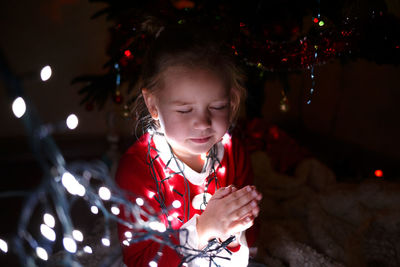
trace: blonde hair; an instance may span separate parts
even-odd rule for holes
[[[139,124],[144,131],[150,128],[156,129],[159,127],[158,122],[152,119],[145,104],[141,90],[145,88],[151,93],[155,93],[163,87],[163,74],[168,68],[177,66],[186,67],[190,69],[201,69],[211,71],[221,78],[230,91],[230,122],[232,126],[237,117],[240,105],[245,96],[246,91],[244,85],[245,77],[241,71],[236,65],[231,55],[224,47],[222,43],[206,29],[187,25],[180,25],[172,28],[162,30],[148,51],[143,62],[141,74],[135,86],[136,98],[131,107],[131,112],[136,120],[136,130]]]

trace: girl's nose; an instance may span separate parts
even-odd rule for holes
[[[200,113],[195,116],[194,127],[197,129],[205,129],[210,127],[211,125],[211,117],[208,111],[207,111]]]

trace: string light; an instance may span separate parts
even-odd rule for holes
[[[85,246],[83,249],[83,251],[89,254],[93,254],[91,253],[93,252],[91,247],[89,246]]]
[[[75,195],[84,196],[86,192],[85,187],[80,184],[72,174],[68,172],[65,172],[63,173],[61,181],[63,185],[67,190],[70,194]]]
[[[76,253],[77,249],[77,246],[75,241],[70,237],[64,237],[63,240],[63,245],[66,250],[71,253]]]
[[[377,171],[376,169],[374,173],[375,175],[375,176],[380,178],[383,177],[383,171],[379,169]]]
[[[43,220],[45,224],[51,228],[54,228],[55,224],[55,220],[53,216],[51,214],[47,213],[46,212],[43,216]]]
[[[25,114],[26,110],[26,105],[24,99],[21,97],[17,97],[13,102],[12,106],[12,110],[14,114],[17,118],[20,118]]]
[[[143,206],[144,204],[144,200],[141,198],[136,198],[136,204],[139,206]]]
[[[111,207],[111,212],[115,215],[119,215],[120,211],[120,209],[118,207],[114,206]]]
[[[175,208],[180,208],[181,206],[181,202],[179,200],[175,200],[172,202],[172,206]]]
[[[98,214],[98,210],[99,211],[97,206],[91,206],[91,208],[90,209],[93,214]]]
[[[127,230],[124,234],[125,237],[128,238],[132,238],[133,234],[132,236],[132,232],[128,231]]]
[[[110,200],[111,198],[111,191],[106,187],[102,186],[101,188],[100,186],[98,193],[101,199],[106,200]]]
[[[0,250],[4,252],[5,253],[9,252],[8,251],[8,246],[7,242],[2,239],[0,239]]]
[[[110,247],[110,239],[106,237],[103,237],[101,240],[101,241],[103,245],[108,247],[109,245]]]
[[[50,78],[52,74],[52,70],[50,66],[48,65],[46,66],[41,69],[40,76],[42,81],[46,81]]]
[[[67,127],[71,130],[74,130],[78,125],[79,121],[77,116],[75,114],[71,114],[67,117],[66,122]]]
[[[40,226],[40,230],[41,234],[49,240],[51,241],[55,241],[56,239],[56,234],[54,230],[47,225],[45,224],[41,224]]]
[[[80,242],[82,242],[84,238],[83,239],[83,235],[81,231],[77,230],[73,230],[72,233],[73,238],[77,241]]]
[[[48,255],[47,251],[43,248],[38,246],[37,248],[36,246],[36,253],[39,258],[45,261],[49,260],[48,259]]]

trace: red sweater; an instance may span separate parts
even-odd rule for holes
[[[142,196],[152,207],[157,213],[161,211],[160,204],[156,201],[157,195],[156,184],[151,175],[149,166],[146,162],[148,155],[148,142],[151,137],[149,134],[144,134],[140,139],[133,144],[121,158],[116,175],[116,179],[117,183],[121,188],[138,196]],[[246,155],[244,148],[241,146],[237,139],[233,138],[224,142],[224,153],[221,161],[221,166],[216,169],[219,185],[223,187],[233,184],[239,188],[251,183],[252,176],[249,159]],[[186,222],[196,214],[200,215],[202,211],[194,208],[192,205],[192,201],[195,196],[204,192],[204,184],[197,185],[188,182],[190,190],[190,195],[187,194],[186,201],[182,196],[185,192],[185,185],[183,176],[176,174],[169,179],[163,182],[159,190],[163,192],[165,199],[165,205],[169,208],[174,200],[178,200],[182,203],[181,207],[173,210],[169,212],[172,228],[177,230]],[[159,250],[160,245],[156,242],[150,240],[126,246],[122,244],[123,250],[124,262],[128,267],[139,266],[148,266],[149,262],[153,259]],[[158,262],[158,266],[178,266],[181,261],[180,256],[173,250],[165,245],[162,251],[162,256]],[[174,172],[168,168],[165,172],[165,162],[159,157],[154,163],[154,168],[158,181],[164,179],[169,172]],[[125,239],[124,234],[129,229],[122,225],[118,226],[119,237],[121,241]],[[190,218],[185,218],[184,203],[189,203],[190,211]],[[208,193],[213,195],[216,189],[214,180],[208,187]],[[161,216],[161,220],[168,227],[168,222],[166,216]],[[157,156],[156,150],[151,150],[150,154],[153,159]],[[156,148],[154,140],[150,140],[151,146]],[[136,199],[130,199],[133,203]]]

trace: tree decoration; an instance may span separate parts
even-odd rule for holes
[[[326,63],[336,58],[341,58],[343,63],[348,59],[364,58],[380,64],[398,64],[400,57],[400,19],[388,12],[385,1],[381,0],[372,2],[328,1],[299,1],[290,0],[278,2],[264,1],[233,2],[224,0],[212,1],[166,0],[140,1],[112,1],[108,0],[94,1],[107,3],[107,7],[95,14],[93,18],[104,15],[115,23],[110,29],[110,43],[107,50],[109,60],[104,66],[107,72],[102,75],[84,75],[76,78],[72,83],[85,82],[84,86],[79,93],[83,95],[82,103],[90,102],[101,108],[106,100],[116,89],[115,81],[120,73],[120,82],[127,84],[126,89],[120,93],[129,97],[125,98],[128,105],[132,100],[131,91],[138,78],[141,63],[146,49],[164,26],[186,23],[202,23],[218,31],[249,76],[261,76],[264,81],[282,73],[286,73],[310,70],[313,77],[316,66]],[[312,85],[307,101],[308,105],[315,90],[315,81],[312,77]],[[249,88],[249,94],[262,90],[262,87],[255,89]],[[116,72],[113,64],[120,64],[120,72]]]

